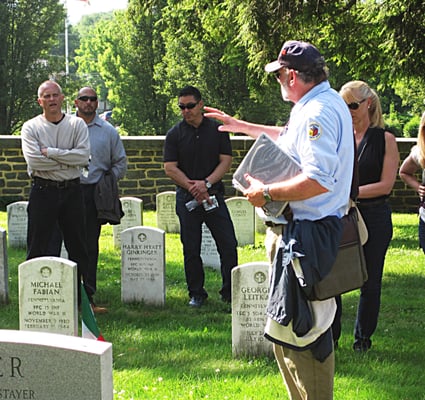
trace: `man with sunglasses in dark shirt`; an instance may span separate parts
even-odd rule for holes
[[[209,295],[204,287],[204,271],[201,256],[202,226],[203,222],[210,230],[217,246],[221,263],[222,287],[220,291],[222,301],[231,302],[231,269],[238,264],[237,253],[237,243],[233,224],[228,210],[224,200],[224,186],[221,179],[230,168],[232,161],[232,150],[228,133],[218,133],[218,122],[203,117],[203,103],[199,89],[188,85],[180,91],[178,98],[178,104],[184,119],[167,132],[164,148],[164,166],[166,174],[176,183],[176,211],[180,221],[180,235],[183,246],[185,275],[190,299],[189,306],[194,307],[201,307]]]

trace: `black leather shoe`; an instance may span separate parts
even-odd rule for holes
[[[204,299],[201,297],[191,297],[191,298],[188,304],[189,304],[189,306],[196,308],[198,308],[202,306],[204,302]]]
[[[356,339],[353,345],[353,350],[358,353],[365,353],[370,349],[371,345],[372,344],[370,339]]]

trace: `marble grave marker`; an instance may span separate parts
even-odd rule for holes
[[[121,298],[124,303],[139,302],[161,306],[165,304],[165,232],[159,229],[150,227],[134,227],[124,230],[121,234],[121,255],[122,259],[121,282]]]
[[[160,193],[156,196],[156,207],[157,227],[163,230],[168,233],[180,233],[180,225],[178,217],[175,210],[176,202],[176,191],[167,191]]]
[[[120,224],[113,225],[113,235],[114,243],[115,247],[121,247],[121,232],[129,228],[143,225],[143,200],[133,197],[122,197],[120,199],[122,206],[123,210],[125,214],[122,218]]]
[[[105,342],[82,338],[42,332],[34,332],[11,330],[0,330],[0,399],[60,400],[113,400],[112,344]]]
[[[28,218],[27,211],[28,201],[19,201],[7,205],[8,236],[9,246],[16,248],[26,248],[27,236],[27,224]]]
[[[25,261],[19,265],[19,314],[20,330],[48,332],[66,335],[78,336],[77,287],[77,263],[57,257],[40,257]]]
[[[252,262],[235,267],[232,271],[232,352],[235,357],[240,356],[254,356],[265,355],[269,356],[273,355],[271,342],[264,337],[264,329],[266,322],[265,310],[267,305],[269,288],[269,263],[265,262]]]
[[[243,246],[251,244],[255,244],[255,207],[244,197],[233,197],[225,200],[227,206],[233,223],[238,244],[238,246]]]
[[[216,244],[211,232],[204,222],[202,225],[202,230],[201,253],[201,258],[204,266],[213,268],[219,270],[221,266],[220,259]]]

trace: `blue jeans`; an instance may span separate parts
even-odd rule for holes
[[[223,299],[227,300],[231,300],[231,270],[238,264],[237,249],[237,242],[233,224],[222,194],[218,193],[216,195],[219,205],[217,209],[208,213],[204,210],[202,204],[189,213],[184,204],[193,198],[187,191],[177,187],[176,196],[176,211],[180,221],[180,237],[183,247],[185,276],[190,297],[208,298],[208,295],[204,287],[205,276],[201,256],[202,224],[204,222],[210,230],[215,241],[220,258],[221,267],[222,285],[220,292]]]
[[[363,245],[368,275],[368,279],[361,289],[354,331],[354,335],[355,339],[370,339],[377,326],[380,304],[382,281],[383,272],[386,253],[393,234],[393,229],[391,217],[391,210],[389,204],[386,203],[382,205],[359,207],[368,230],[368,240],[364,246]]]

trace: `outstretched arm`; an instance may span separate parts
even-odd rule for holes
[[[247,122],[228,115],[222,111],[218,109],[210,107],[204,107],[205,112],[203,116],[216,119],[224,123],[219,128],[220,131],[223,131],[237,133],[243,133],[255,139],[262,133],[266,134],[274,140],[276,140],[282,130],[282,127],[262,125]]]

